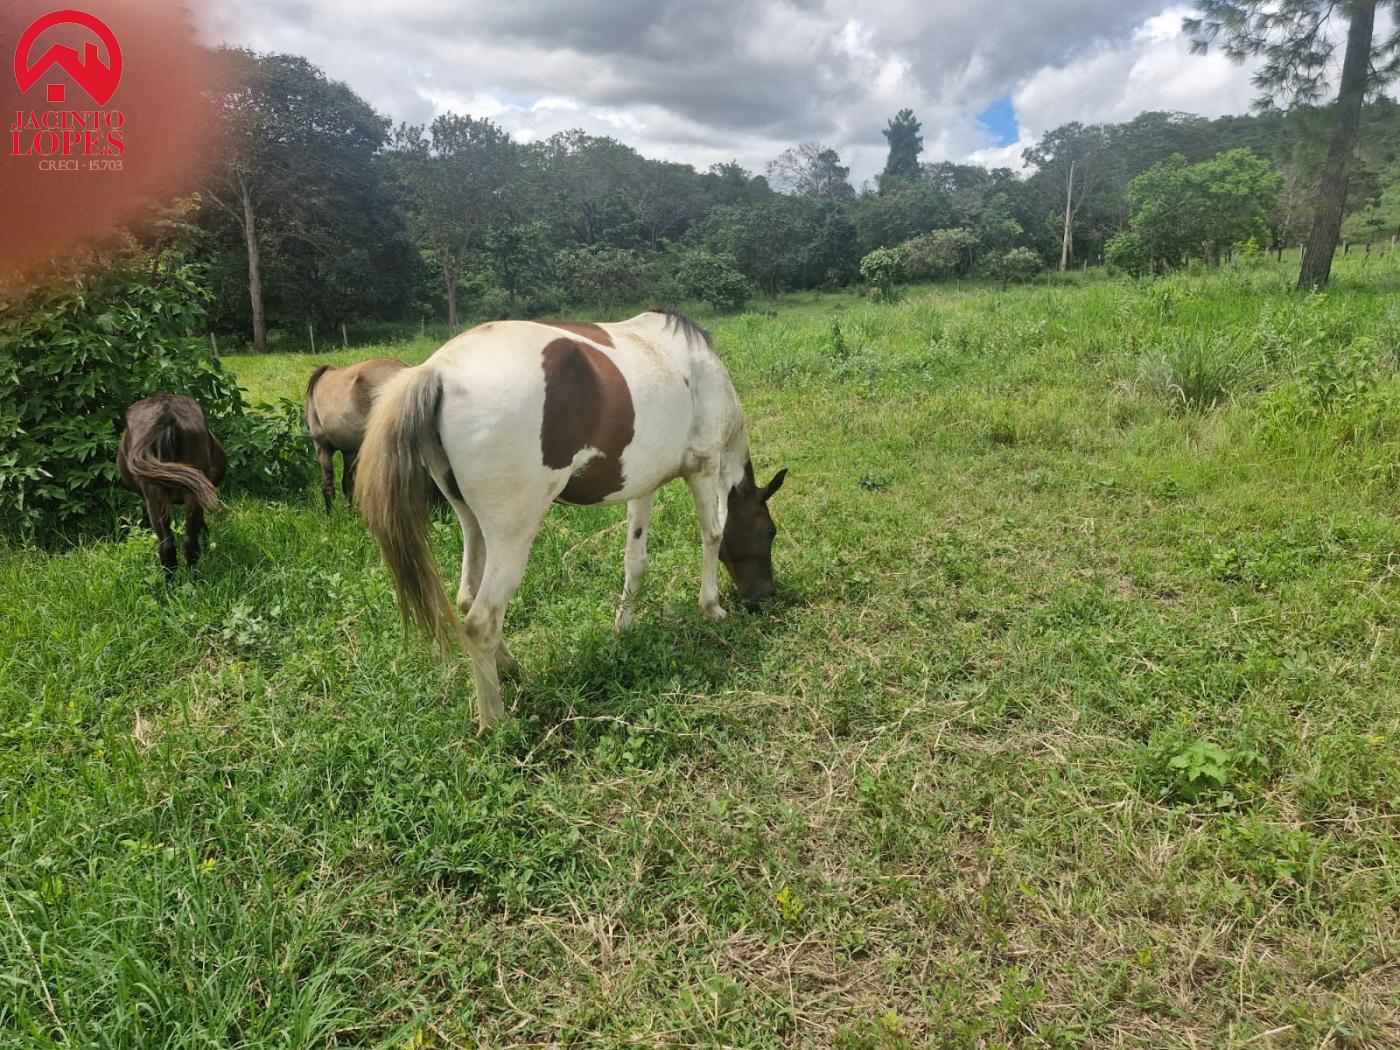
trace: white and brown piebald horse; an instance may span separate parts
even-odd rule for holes
[[[766,504],[783,482],[782,470],[764,487],[755,483],[744,416],[730,378],[704,330],[676,312],[650,311],[614,324],[504,321],[481,325],[449,341],[426,362],[388,379],[374,405],[359,456],[357,500],[391,570],[404,617],[447,649],[460,638],[472,656],[480,727],[487,731],[502,715],[498,671],[515,667],[502,635],[503,614],[523,575],[530,547],[553,501],[587,505],[628,502],[625,582],[615,628],[630,627],[647,555],[647,534],[655,491],[674,478],[684,478],[694,498],[704,548],[699,606],[710,620],[725,617],[717,586],[717,566],[722,560],[746,605],[758,603],[774,592],[771,551],[776,530]],[[428,508],[421,496],[429,476],[447,496],[463,526],[464,546],[457,606],[466,615],[464,626],[449,604],[428,543]]]

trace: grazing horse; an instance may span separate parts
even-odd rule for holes
[[[311,374],[307,387],[305,418],[315,446],[322,472],[322,492],[327,513],[331,512],[334,493],[334,475],[333,458],[336,451],[342,452],[343,467],[342,488],[347,500],[352,499],[357,455],[364,437],[366,424],[375,393],[388,378],[409,365],[395,358],[378,358],[339,368],[327,365],[319,367]]]
[[[123,483],[143,496],[150,522],[159,540],[159,559],[168,577],[173,576],[178,564],[170,519],[172,503],[182,502],[186,509],[184,553],[187,564],[193,569],[200,557],[199,538],[206,512],[220,506],[216,487],[226,474],[227,460],[223,447],[209,430],[200,404],[184,395],[157,394],[132,404],[125,414],[126,427],[118,441],[117,468]]]
[[[484,324],[451,340],[422,365],[402,372],[387,382],[373,408],[360,454],[359,506],[392,572],[403,616],[448,649],[455,639],[464,642],[472,660],[482,732],[503,716],[498,673],[516,665],[502,637],[504,610],[522,579],[530,547],[552,503],[589,504],[628,502],[625,581],[615,625],[620,632],[630,626],[647,556],[647,531],[656,489],[679,476],[685,479],[694,500],[704,546],[699,606],[709,620],[724,618],[717,585],[717,565],[723,561],[745,604],[754,605],[774,593],[771,552],[776,530],[766,504],[783,482],[785,470],[761,487],[754,479],[745,420],[730,377],[704,330],[679,313],[655,310],[614,324],[504,321]],[[419,495],[430,476],[447,497],[462,524],[464,547],[457,606],[465,615],[464,626],[448,602],[428,540],[428,508]]]

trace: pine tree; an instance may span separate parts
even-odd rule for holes
[[[886,164],[880,180],[882,189],[887,188],[888,183],[911,181],[919,176],[918,157],[922,150],[921,125],[911,109],[905,108],[889,121],[883,132],[890,147]]]
[[[1258,109],[1319,103],[1329,89],[1337,49],[1343,49],[1338,91],[1331,105],[1334,126],[1298,282],[1299,289],[1320,288],[1327,283],[1346,205],[1348,184],[1364,99],[1400,74],[1400,27],[1379,41],[1374,37],[1377,8],[1388,7],[1400,18],[1400,0],[1195,0],[1199,17],[1185,19],[1184,26],[1199,54],[1220,38],[1223,52],[1233,60],[1263,59],[1253,79],[1261,94],[1254,104]]]

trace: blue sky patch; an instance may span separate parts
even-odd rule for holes
[[[1015,143],[1020,138],[1020,131],[1013,104],[1009,96],[1001,96],[975,117],[977,123],[993,135],[997,146],[1006,146]]]

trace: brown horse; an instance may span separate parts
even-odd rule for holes
[[[342,488],[347,501],[352,498],[357,457],[365,432],[369,412],[376,391],[388,378],[408,366],[405,362],[392,358],[378,358],[339,368],[327,365],[319,367],[312,373],[307,386],[305,419],[316,449],[322,472],[322,490],[326,512],[331,512],[334,494],[334,473],[333,458],[336,451],[342,452],[343,467]]]
[[[118,441],[117,466],[123,484],[143,495],[150,523],[159,540],[159,559],[168,577],[173,575],[178,564],[171,524],[171,504],[182,502],[186,509],[184,552],[187,564],[193,569],[200,557],[199,538],[206,511],[216,509],[220,504],[216,488],[226,474],[227,460],[223,447],[209,430],[200,404],[183,395],[157,394],[134,403],[125,414],[126,428]]]

